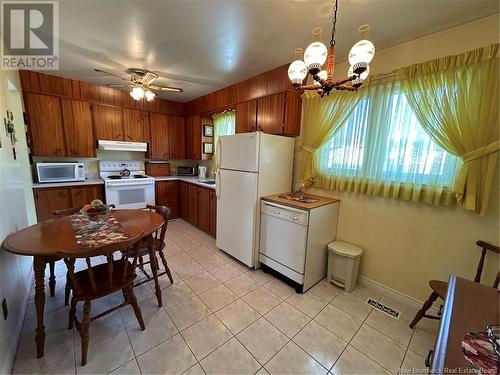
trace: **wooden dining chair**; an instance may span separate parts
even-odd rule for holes
[[[163,223],[151,236],[144,238],[140,241],[138,256],[139,260],[136,267],[142,272],[145,277],[139,281],[135,282],[134,287],[136,287],[150,281],[154,280],[156,286],[160,285],[159,284],[158,278],[166,274],[168,276],[170,283],[173,283],[173,278],[164,253],[165,245],[165,240],[168,223],[168,217],[170,214],[170,208],[163,206],[157,206],[147,205],[145,209],[159,213],[163,218]],[[158,273],[159,268],[156,254],[158,254],[162,262],[165,271]],[[162,306],[161,294],[158,287],[156,289],[156,293],[159,306]],[[147,272],[145,268],[146,264],[150,264],[152,275]],[[149,259],[145,262],[143,258],[149,255]],[[149,246],[151,246],[153,251],[150,251]]]
[[[81,205],[81,206],[58,210],[53,210],[52,212],[53,216],[59,218],[72,215],[77,213],[85,206]],[[50,276],[49,277],[49,288],[52,283],[55,290],[55,262],[61,260],[61,258],[52,257],[49,261]],[[69,303],[69,299],[70,293],[68,273],[67,277],[65,289],[65,296],[64,303],[66,307]],[[114,204],[109,205],[110,208],[116,208]],[[53,296],[52,288],[51,290],[51,296]]]
[[[61,254],[67,267],[72,295],[68,329],[72,329],[75,325],[81,336],[81,365],[84,366],[87,362],[87,358],[89,339],[89,326],[91,322],[127,305],[131,304],[142,331],[145,326],[139,306],[133,290],[133,283],[136,276],[135,269],[138,257],[139,243],[142,233],[138,236],[119,242],[114,242],[104,246],[91,249],[85,253],[87,268],[75,273],[75,256],[70,254]],[[95,316],[91,317],[91,301],[114,293],[121,290],[124,297],[124,302]],[[82,322],[78,321],[76,314],[76,306],[79,301],[84,301]],[[120,259],[114,259],[113,254],[117,251],[121,251],[123,255]],[[106,262],[102,263],[95,260],[102,256],[106,256]],[[94,258],[96,265],[92,265]]]
[[[418,311],[410,325],[410,328],[414,328],[419,321],[423,318],[436,319],[440,319],[440,316],[428,315],[427,312],[438,298],[444,300],[447,292],[448,283],[440,280],[431,280],[429,284],[432,290],[433,290],[427,301],[423,304],[422,308]],[[486,254],[489,251],[498,254],[500,253],[499,247],[484,241],[478,241],[477,244],[482,250],[474,281],[478,283],[480,282]],[[500,281],[500,270],[496,276],[495,280],[492,287],[497,289]]]

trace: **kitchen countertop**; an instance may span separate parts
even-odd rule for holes
[[[308,194],[304,194],[305,196],[317,199],[319,201],[311,203],[307,203],[291,200],[285,198],[281,198],[280,196],[291,193],[283,193],[279,194],[261,197],[262,200],[271,202],[291,207],[304,210],[309,210],[320,207],[326,205],[339,202],[338,199],[329,198],[315,195]]]
[[[33,189],[44,188],[68,187],[77,186],[93,185],[100,184],[104,184],[103,180],[99,178],[89,178],[84,181],[69,182],[47,183],[33,183],[32,187]]]
[[[216,186],[217,185],[212,185],[203,183],[198,181],[199,180],[213,180],[211,181],[215,180],[210,178],[205,178],[203,179],[197,176],[158,176],[154,177],[156,181],[174,181],[176,180],[183,181],[196,185],[208,188],[215,190]]]

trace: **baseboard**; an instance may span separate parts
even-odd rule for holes
[[[413,307],[417,310],[421,308],[424,302],[420,300],[413,297],[407,295],[361,275],[358,275],[358,282],[359,284],[375,290],[382,295],[397,302]],[[430,310],[437,316],[438,309],[434,305]]]

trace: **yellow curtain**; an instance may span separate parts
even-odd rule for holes
[[[217,160],[217,149],[218,141],[219,137],[226,135],[231,135],[235,134],[235,111],[229,110],[219,114],[212,115],[214,126],[214,143],[213,145],[214,149],[213,158],[216,171],[218,169]]]
[[[411,107],[424,129],[435,142],[448,152],[460,157],[463,162],[455,180],[454,189],[458,202],[468,210],[484,215],[487,209],[496,166],[498,162],[499,138],[499,72],[498,43],[488,47],[478,49],[459,55],[442,58],[400,69],[397,73],[401,81],[401,86]]]
[[[312,183],[316,180],[317,168],[316,151],[332,137],[344,123],[358,103],[359,99],[359,94],[352,92],[343,91],[339,92],[333,92],[332,95],[326,98],[321,98],[317,93],[307,92],[302,96],[303,102],[303,142],[301,150],[303,155],[301,174],[301,183]]]

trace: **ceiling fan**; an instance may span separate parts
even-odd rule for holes
[[[140,100],[145,97],[147,101],[153,100],[156,95],[154,91],[175,92],[183,92],[183,89],[175,87],[154,85],[152,84],[159,76],[155,73],[145,69],[133,68],[129,68],[126,72],[130,74],[130,78],[124,78],[112,73],[99,69],[94,69],[94,71],[114,77],[126,82],[121,84],[106,84],[106,86],[120,86],[125,87],[129,86],[132,87],[130,94],[135,100]]]

